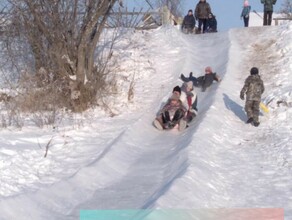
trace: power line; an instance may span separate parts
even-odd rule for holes
[[[147,4],[152,8],[150,9],[154,9],[154,8],[149,0],[145,0]]]

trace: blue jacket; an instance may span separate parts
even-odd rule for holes
[[[248,17],[251,10],[251,6],[246,6],[244,7],[243,7],[241,15],[241,17]]]

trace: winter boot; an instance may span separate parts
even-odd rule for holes
[[[246,121],[247,125],[248,123],[252,123],[253,122],[253,118],[252,117],[250,118]]]
[[[159,130],[163,130],[164,129],[160,122],[156,119],[155,119],[153,123],[155,127]]]
[[[168,111],[165,111],[165,112],[161,114],[161,118],[162,120],[161,124],[163,124],[163,125],[168,123],[170,120],[170,116]]]
[[[183,75],[185,74],[181,74],[180,77],[180,79],[184,82],[188,82],[189,80],[190,79],[185,76]]]
[[[170,129],[174,128],[175,124],[172,122],[170,121],[166,123],[165,122],[164,127],[166,129]]]
[[[258,127],[260,123],[261,122],[253,122],[253,125],[256,127]]]
[[[179,126],[178,130],[181,131],[183,131],[187,126],[187,122],[185,120],[181,119],[179,122]]]
[[[179,121],[182,117],[183,119],[184,114],[183,110],[180,109],[176,110],[176,111],[172,120],[173,124],[176,125]]]
[[[164,121],[165,119],[164,123],[166,123],[170,121],[171,121],[169,112],[167,111],[165,111],[164,116]]]
[[[195,116],[197,115],[197,113],[196,109],[190,109],[189,112]]]

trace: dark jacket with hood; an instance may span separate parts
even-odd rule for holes
[[[208,18],[207,23],[207,31],[210,32],[217,32],[217,21],[215,16],[213,15],[212,14],[212,18]]]
[[[195,12],[195,17],[198,19],[207,19],[209,14],[211,13],[211,8],[209,4],[205,1],[201,2],[201,1],[196,5]]]
[[[219,78],[216,74],[217,73],[206,73],[203,78],[202,87],[202,91],[205,91],[206,89],[207,88],[212,85],[212,84],[214,80],[218,82],[219,82],[220,79]]]
[[[264,4],[264,10],[265,12],[272,11],[273,11],[273,5],[277,3],[275,2],[278,0],[261,0],[261,3]]]
[[[194,14],[190,15],[189,14],[185,16],[182,24],[182,28],[191,28],[193,29],[195,27],[196,21],[193,15]]]

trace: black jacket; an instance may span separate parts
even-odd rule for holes
[[[194,28],[196,23],[195,19],[193,15],[186,15],[184,18],[182,25],[182,28]]]
[[[217,32],[217,21],[214,15],[212,18],[208,18],[207,23],[207,31],[210,32]]]
[[[209,74],[205,74],[203,80],[202,87],[202,91],[205,91],[206,89],[207,88],[212,85],[212,84],[214,80],[218,82],[219,80],[219,79],[216,74],[217,73],[207,73]]]

